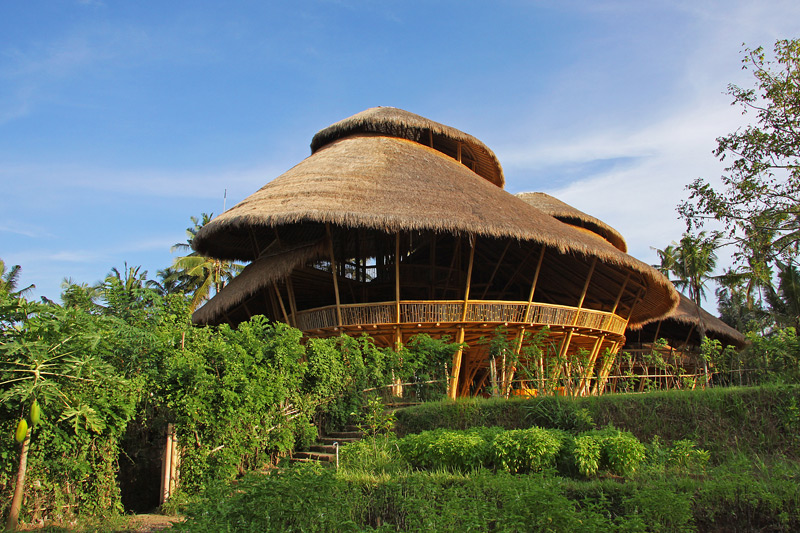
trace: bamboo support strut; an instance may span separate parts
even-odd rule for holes
[[[162,460],[162,474],[160,496],[160,503],[163,504],[172,496],[177,488],[178,478],[178,468],[180,459],[178,449],[178,444],[175,431],[174,424],[170,423],[167,426],[165,451]]]
[[[464,301],[461,319],[462,322],[466,320],[470,290],[472,273],[473,269],[474,258],[476,243],[473,236],[470,236],[470,254],[468,268],[465,291]]]
[[[536,269],[532,283],[527,305],[524,322],[528,322],[535,291],[542,265],[545,251],[545,246],[542,246]]]
[[[333,242],[331,232],[330,223],[326,223],[326,231],[328,243],[333,281],[335,296],[335,300],[337,320],[337,326],[342,326],[342,321],[340,294],[338,284],[338,278],[336,264],[334,254]]]
[[[279,303],[282,313],[284,317],[284,321],[286,324],[290,324],[289,318],[281,294],[277,285],[277,283],[273,283],[273,287]]]
[[[462,362],[463,348],[459,347],[458,351],[453,355],[453,365],[450,386],[449,385],[448,395],[451,399],[455,399],[457,395],[458,380]],[[464,342],[465,331],[463,326],[461,326],[458,333],[457,342],[460,344]]]
[[[400,302],[400,234],[396,232],[395,247],[395,291],[396,313],[396,321],[399,325],[401,321]]]

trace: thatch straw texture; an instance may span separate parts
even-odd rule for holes
[[[705,328],[706,332],[720,338],[728,344],[732,344],[741,348],[748,342],[744,335],[721,320],[695,304],[692,300],[679,293],[680,299],[679,304],[664,320],[674,321],[690,327],[698,327],[701,321]]]
[[[504,186],[504,177],[501,165],[493,151],[475,137],[456,129],[404,110],[391,107],[375,107],[364,111],[336,123],[318,132],[312,140],[311,146],[312,154],[324,146],[338,139],[360,133],[370,133],[410,140],[428,146],[432,134],[434,138],[434,149],[441,140],[464,143],[477,158],[475,172],[501,188]]]
[[[695,304],[694,302],[679,292],[679,305],[667,316],[648,321],[643,324],[633,324],[629,326],[630,330],[637,331],[646,326],[651,328],[660,321],[666,324],[673,324],[673,328],[678,326],[685,330],[681,335],[687,335],[693,327],[696,331],[702,323],[707,335],[720,340],[725,344],[733,345],[740,349],[746,345],[747,340],[744,335],[721,320]]]
[[[540,243],[564,253],[598,258],[606,262],[629,268],[643,275],[648,290],[630,320],[638,322],[664,315],[677,304],[677,297],[671,283],[653,268],[625,254],[606,241],[558,221],[480,177],[456,161],[431,148],[403,139],[361,134],[332,142],[203,227],[194,239],[195,249],[203,255],[222,258],[253,259],[251,232],[262,228],[308,223],[329,223],[346,227],[365,227],[390,233],[413,230],[460,234],[473,234],[496,238],[509,238]]]
[[[602,221],[579,210],[545,193],[537,192],[524,192],[516,194],[517,197],[541,211],[565,223],[588,229],[601,236],[623,252],[627,252],[627,245],[622,235],[616,230]]]
[[[293,269],[323,255],[325,250],[324,240],[314,243],[280,249],[273,252],[264,254],[244,268],[242,272],[210,300],[197,310],[192,316],[194,324],[206,324],[215,322],[217,317],[234,308],[261,289],[287,277]]]

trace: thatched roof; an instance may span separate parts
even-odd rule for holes
[[[487,180],[502,188],[504,184],[504,177],[501,165],[493,151],[475,137],[456,129],[404,110],[391,107],[376,107],[371,108],[333,124],[317,133],[313,138],[311,144],[312,154],[333,141],[359,133],[369,133],[410,140],[436,149],[453,157],[458,153],[458,143],[462,143],[462,161],[466,162],[467,154],[470,153],[474,159],[474,171]]]
[[[217,317],[234,308],[261,289],[288,276],[293,269],[322,255],[325,249],[325,242],[322,240],[317,242],[282,248],[264,253],[257,259],[245,267],[242,272],[231,281],[224,289],[218,293],[195,312],[192,318],[194,323],[199,324],[213,323]]]
[[[623,253],[609,243],[558,221],[476,175],[464,166],[432,149],[403,139],[375,136],[355,135],[329,144],[202,228],[192,243],[200,254],[220,258],[252,260],[254,256],[250,231],[260,228],[318,222],[350,227],[364,227],[392,233],[397,231],[424,230],[460,234],[468,233],[497,238],[507,237],[544,244],[565,253],[598,258],[606,262],[630,268],[642,274],[648,286],[646,300],[640,303],[632,320],[637,322],[666,314],[677,302],[671,283],[653,268]]]
[[[627,246],[625,240],[619,232],[604,222],[577,209],[545,193],[539,192],[524,192],[516,194],[516,196],[545,213],[565,223],[579,227],[583,227],[597,234],[612,244],[621,251],[627,252]]]
[[[679,304],[670,314],[665,317],[651,321],[643,325],[635,325],[629,328],[635,330],[645,326],[654,326],[657,322],[672,323],[682,326],[686,331],[681,335],[687,335],[690,329],[697,329],[701,322],[708,336],[718,339],[725,344],[732,345],[742,349],[748,341],[744,335],[721,320],[695,304],[692,300],[679,293]]]

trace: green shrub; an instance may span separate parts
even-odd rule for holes
[[[447,430],[436,430],[408,436],[399,441],[399,449],[408,462],[416,468],[433,470],[440,469],[463,472],[479,468],[488,464],[490,460],[490,438],[496,433],[486,427],[475,431],[464,432]]]
[[[610,426],[601,430],[593,430],[576,437],[574,441],[573,455],[577,470],[582,475],[588,477],[595,475],[602,469],[616,475],[629,477],[634,473],[646,457],[646,448],[638,439],[628,432],[621,431]]]
[[[684,439],[674,443],[670,451],[667,463],[669,467],[679,472],[694,474],[703,474],[710,458],[710,453],[705,450],[697,448],[696,444],[693,440]]]
[[[588,477],[596,474],[600,468],[603,445],[602,439],[595,435],[584,435],[574,439],[574,444],[573,453],[578,472],[584,476]]]
[[[493,463],[498,467],[512,473],[520,473],[537,472],[554,464],[562,444],[562,439],[560,433],[536,427],[522,430],[512,430],[498,434],[494,439],[491,446]]]

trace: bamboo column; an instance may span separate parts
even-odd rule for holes
[[[292,325],[297,328],[297,309],[294,289],[292,280],[290,275],[286,281],[287,286],[287,290],[289,297],[289,302],[290,308],[292,315]]]
[[[573,321],[573,326],[568,332],[559,352],[559,358],[565,361],[574,332],[574,328],[577,324],[587,291],[597,263],[597,258],[595,257],[592,262],[585,282],[579,300]],[[561,365],[556,366],[556,374],[555,379],[557,380],[560,376]],[[570,367],[569,363],[565,362],[565,366]]]
[[[396,316],[396,323],[400,324],[401,320],[400,297],[400,232],[396,233],[395,246],[395,282]]]
[[[524,322],[528,322],[530,318],[530,311],[532,304],[537,283],[543,261],[545,251],[545,247],[543,244],[538,261],[536,269],[532,283],[525,314],[524,318]]]
[[[338,283],[338,278],[331,232],[330,223],[326,223],[326,229],[332,274],[335,296],[335,300],[337,320],[337,324],[340,328],[342,324],[341,304]]]
[[[277,296],[278,301],[280,306],[280,308],[284,317],[284,321],[286,324],[290,324],[287,312],[281,294],[277,285],[277,283],[273,282],[274,291]]]
[[[162,458],[162,474],[160,496],[160,503],[163,504],[172,496],[177,487],[177,476],[179,459],[178,446],[174,425],[170,422],[167,426],[166,443],[164,454]]]
[[[465,334],[463,322],[464,323],[467,317],[469,296],[475,249],[476,244],[474,240],[474,236],[470,235],[470,255],[466,283],[464,300],[461,317],[461,324],[459,327],[458,343],[463,343]],[[459,348],[453,357],[453,372],[451,379],[450,387],[448,392],[452,400],[456,398],[458,390],[458,380],[461,367],[463,352],[463,348]]]

